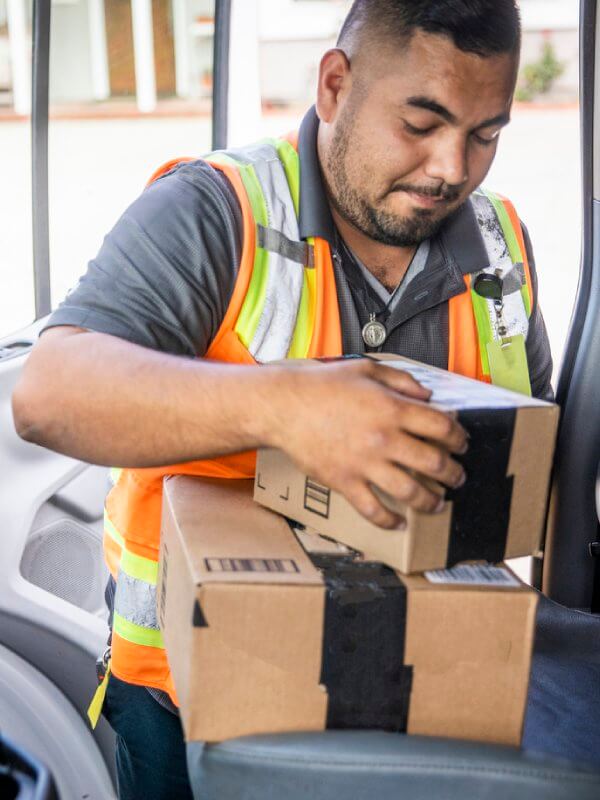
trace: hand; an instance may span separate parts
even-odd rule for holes
[[[317,365],[286,365],[275,368],[281,370],[276,401],[268,422],[271,431],[269,445],[283,449],[304,472],[343,494],[362,515],[377,525],[385,528],[402,527],[404,520],[384,506],[373,487],[377,487],[416,510],[430,512],[440,511],[444,504],[443,498],[420,481],[413,471],[452,488],[464,484],[464,470],[449,454],[466,452],[467,433],[451,416],[426,405],[431,393],[405,372],[366,359],[359,361]]]

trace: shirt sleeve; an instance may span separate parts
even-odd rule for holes
[[[533,303],[526,345],[532,392],[533,396],[542,399],[551,401],[555,398],[551,383],[553,365],[550,345],[544,321],[538,300],[538,281],[533,251],[529,235],[525,226],[521,222],[529,263],[532,283]]]
[[[222,173],[202,160],[178,166],[149,186],[125,212],[105,239],[97,256],[89,263],[87,271],[49,319],[45,329],[60,325],[71,325],[113,335],[146,347],[178,355],[201,356],[205,354],[223,319],[235,285],[242,246],[242,219],[240,206],[232,186]]]

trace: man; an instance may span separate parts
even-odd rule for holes
[[[321,61],[316,105],[304,118],[297,140],[281,140],[178,165],[159,176],[118,222],[80,283],[50,319],[14,394],[15,423],[22,437],[92,463],[121,465],[107,503],[105,552],[114,580],[108,590],[113,611],[112,670],[104,711],[117,732],[120,797],[190,797],[175,693],[154,612],[163,475],[175,472],[236,478],[253,475],[253,448],[270,445],[284,449],[302,468],[344,494],[362,514],[384,528],[403,525],[372,492],[375,485],[427,513],[440,511],[444,502],[415,477],[415,471],[454,488],[466,479],[457,457],[468,448],[465,431],[449,417],[427,406],[428,392],[405,374],[363,359],[299,369],[293,362],[255,369],[253,364],[293,356],[335,356],[382,349],[494,381],[493,343],[509,337],[535,396],[550,394],[551,357],[536,294],[536,280],[530,245],[510,205],[493,196],[475,193],[489,171],[503,126],[508,123],[517,72],[520,37],[519,16],[513,0],[356,0],[334,48]],[[481,275],[499,296],[476,290]]]

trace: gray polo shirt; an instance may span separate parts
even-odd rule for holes
[[[222,173],[200,160],[178,166],[142,192],[109,232],[96,258],[90,262],[86,273],[54,313],[45,326],[73,325],[118,336],[143,346],[182,356],[203,356],[219,328],[233,291],[242,249],[242,224],[240,207],[232,187]],[[332,244],[345,354],[365,352],[361,329],[374,312],[390,332],[382,349],[446,368],[448,355],[448,299],[464,291],[463,274],[475,272],[488,265],[486,251],[469,203],[449,218],[440,231],[418,250],[412,265],[391,304],[387,291],[374,280],[367,280],[363,268],[337,236],[323,185],[316,147],[318,119],[312,107],[301,124],[299,139],[300,165],[300,237],[321,236]],[[534,396],[549,397],[552,363],[548,340],[539,306],[535,301],[526,344]],[[534,287],[537,296],[537,280],[529,239],[525,231]]]

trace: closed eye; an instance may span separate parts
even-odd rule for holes
[[[417,136],[424,136],[430,133],[434,130],[436,126],[431,126],[424,128],[420,128],[412,125],[406,121],[403,121],[405,129],[409,134]]]
[[[475,140],[480,144],[485,146],[489,146],[495,143],[499,136],[500,132],[498,129],[494,134],[487,136],[483,136],[480,134],[474,133],[472,134]]]

